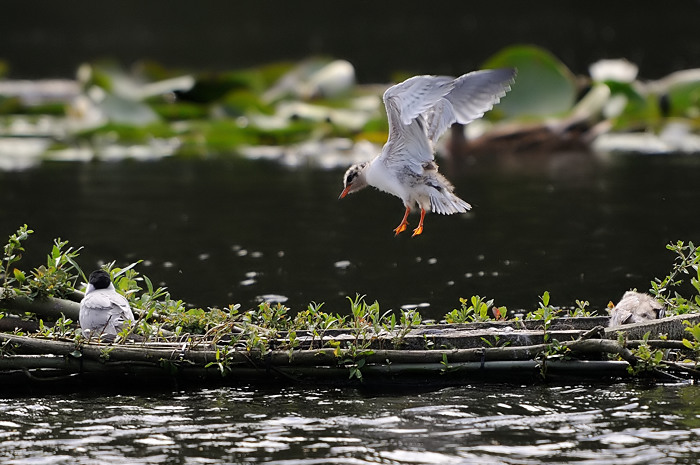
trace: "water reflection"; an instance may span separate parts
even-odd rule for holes
[[[474,385],[423,393],[379,394],[348,389],[312,389],[296,388],[257,390],[241,387],[176,392],[164,394],[123,394],[110,397],[77,395],[0,399],[0,453],[7,463],[253,463],[266,462],[290,464],[343,463],[481,463],[491,464],[586,463],[695,463],[700,456],[700,428],[689,428],[686,422],[697,422],[697,402],[686,403],[688,398],[698,398],[698,386],[678,385],[651,387],[633,384],[618,384],[610,387],[593,385],[545,386]]]
[[[347,312],[346,297],[359,293],[378,300],[385,309],[415,305],[428,317],[439,318],[459,304],[459,298],[477,294],[496,298],[496,304],[516,308],[532,308],[544,290],[550,290],[555,305],[573,305],[576,299],[589,300],[593,308],[602,308],[630,288],[647,289],[650,280],[667,272],[673,258],[664,248],[672,239],[697,240],[700,218],[687,212],[696,211],[700,159],[688,157],[619,157],[604,161],[586,153],[483,156],[460,164],[443,162],[443,168],[460,195],[476,207],[470,214],[448,217],[428,215],[424,238],[394,237],[391,231],[402,215],[400,200],[368,190],[338,202],[342,170],[290,169],[265,162],[228,159],[196,160],[171,159],[148,163],[50,163],[22,172],[0,173],[1,233],[4,238],[25,222],[38,232],[29,242],[24,267],[40,265],[53,237],[69,239],[72,245],[85,245],[80,262],[86,270],[112,259],[121,264],[144,258],[141,270],[157,282],[166,283],[176,297],[200,306],[241,303],[245,309],[265,298],[284,300],[294,309],[304,308],[311,301],[326,302],[326,310]]]

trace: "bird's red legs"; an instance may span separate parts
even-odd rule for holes
[[[408,224],[407,219],[410,212],[410,207],[407,206],[402,220],[398,227],[394,229],[395,235],[397,235],[406,230]]]
[[[422,207],[421,210],[421,214],[419,223],[418,227],[414,229],[412,237],[422,234],[423,230],[423,224],[426,212]]]

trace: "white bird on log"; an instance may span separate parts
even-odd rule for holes
[[[453,185],[439,173],[434,157],[434,145],[443,133],[454,123],[466,124],[481,117],[495,105],[510,89],[516,74],[516,69],[478,70],[458,77],[421,75],[410,78],[386,90],[383,97],[389,124],[389,136],[380,154],[370,161],[352,166],[344,174],[344,187],[340,199],[369,185],[401,198],[405,207],[405,214],[400,224],[394,231],[396,235],[406,230],[408,223],[407,219],[412,207],[417,204],[421,214],[419,223],[412,236],[421,235],[426,212],[430,211],[442,214],[464,213],[471,209],[471,205],[455,195]]]
[[[86,337],[104,337],[113,339],[125,326],[134,321],[134,316],[126,298],[117,292],[107,272],[103,270],[96,270],[90,274],[89,281],[85,295],[80,304],[79,321],[82,330]]]

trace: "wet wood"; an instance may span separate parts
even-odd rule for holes
[[[455,325],[426,325],[415,328],[397,345],[396,333],[358,334],[349,331],[333,330],[324,335],[323,343],[333,342],[335,348],[310,348],[312,339],[316,347],[321,341],[301,331],[297,335],[298,345],[292,350],[285,346],[285,340],[268,341],[271,351],[248,350],[241,344],[218,344],[195,337],[184,341],[107,343],[42,338],[0,333],[0,381],[19,377],[31,383],[58,380],[72,382],[79,378],[104,379],[128,376],[146,381],[155,377],[199,383],[265,382],[358,383],[361,375],[362,382],[383,383],[451,384],[477,381],[495,375],[511,379],[538,377],[542,373],[573,378],[581,376],[599,378],[629,376],[627,368],[640,363],[633,350],[642,345],[674,351],[689,358],[696,355],[681,342],[688,335],[683,322],[700,323],[700,315],[681,315],[645,323],[609,328],[599,325],[607,320],[598,318],[566,318],[553,321],[547,332],[547,343],[541,321],[504,321]],[[669,361],[668,370],[683,378],[696,378],[700,373],[692,364]],[[651,335],[646,342],[641,339],[648,331]]]

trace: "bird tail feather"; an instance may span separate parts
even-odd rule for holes
[[[458,213],[464,213],[471,209],[471,205],[455,195],[451,193],[444,195],[440,195],[436,193],[435,195],[431,195],[431,202],[432,212],[447,215]]]

